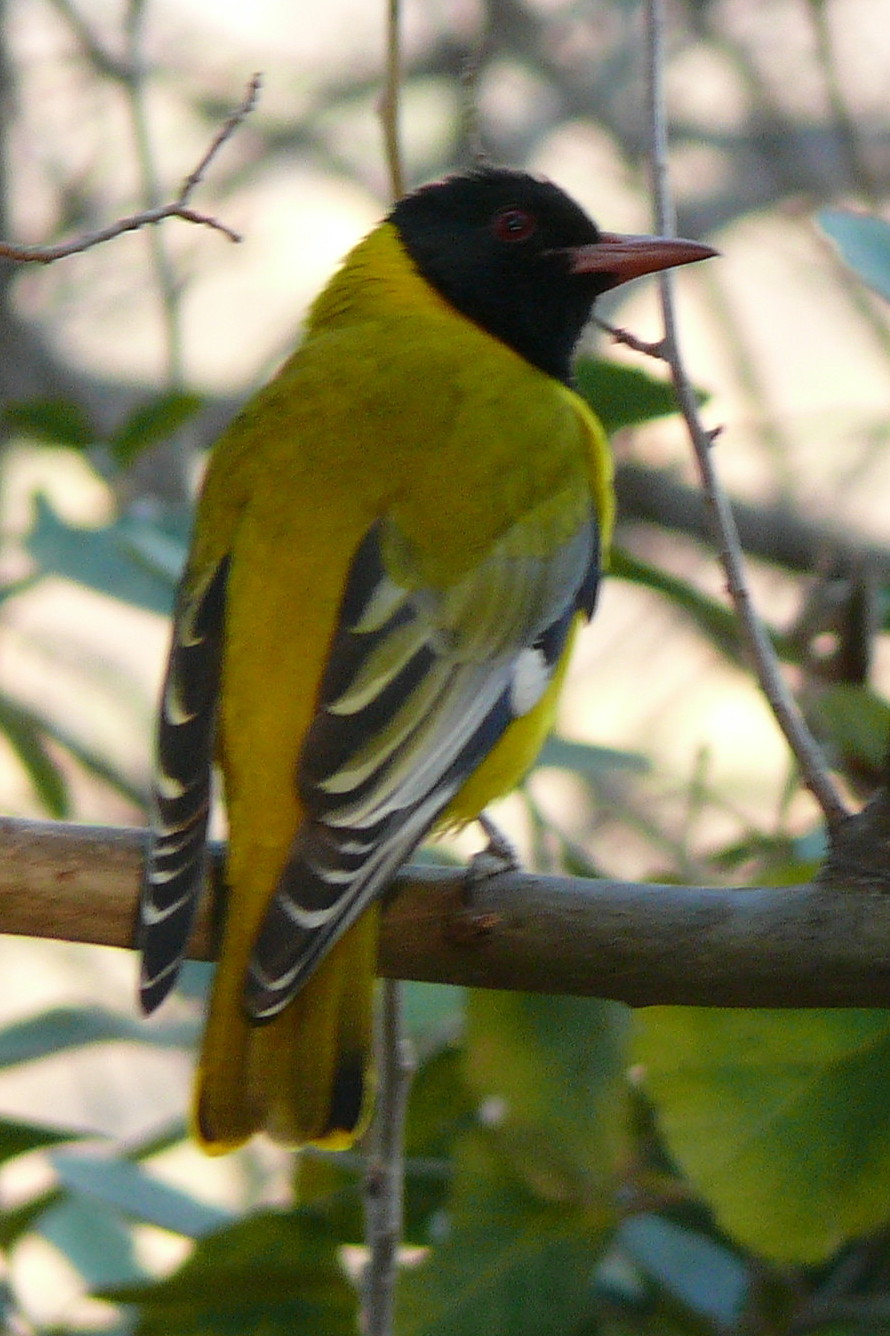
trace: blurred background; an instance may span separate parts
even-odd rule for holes
[[[383,5],[351,0],[316,5],[8,0],[0,7],[0,237],[35,245],[71,237],[174,197],[257,70],[264,75],[259,105],[209,167],[192,203],[243,234],[242,244],[175,220],[47,266],[0,263],[0,600],[0,811],[105,824],[143,824],[155,699],[168,635],[167,615],[205,449],[241,402],[295,345],[305,307],[345,253],[387,209],[388,185],[378,114],[385,39]],[[846,269],[814,218],[826,204],[880,213],[890,187],[890,27],[882,0],[672,0],[667,28],[671,166],[680,233],[718,245],[724,258],[678,276],[682,342],[708,427],[719,427],[717,466],[739,510],[755,595],[806,709],[851,796],[865,794],[882,772],[888,679],[882,586],[890,572],[890,331],[886,305]],[[634,389],[613,438],[619,479],[619,552],[594,622],[581,640],[562,707],[560,734],[536,775],[495,813],[531,864],[629,878],[707,882],[805,878],[822,849],[817,810],[799,788],[784,743],[739,654],[685,436],[666,399],[646,410]],[[406,172],[412,186],[471,162],[477,135],[490,158],[551,176],[611,231],[650,232],[643,13],[632,0],[405,0],[402,130]],[[59,1122],[144,1148],[171,1123],[154,1171],[216,1211],[282,1198],[283,1159],[266,1147],[209,1166],[180,1141],[191,1059],[183,1038],[196,1013],[188,995],[148,1031],[132,1033],[134,965],[128,954],[3,939],[0,954],[0,1110],[9,1119]],[[11,1238],[18,1319],[42,1326],[70,1319],[89,1264],[77,1264],[77,1222]],[[660,334],[655,284],[638,283],[597,312],[646,339]],[[184,1240],[150,1225],[115,1237],[129,1264],[170,1266],[188,1249]],[[76,1172],[32,1155],[8,1167],[0,1187],[14,1207]],[[591,331],[584,351],[663,380],[661,367]],[[458,1003],[423,993],[420,1028],[457,1026]],[[2,1044],[41,1014],[50,1017],[31,1050]],[[118,1019],[89,1046],[97,1006]],[[49,1292],[41,1278],[50,1252],[59,1271]]]

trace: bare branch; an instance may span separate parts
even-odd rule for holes
[[[398,1269],[398,1252],[403,1234],[404,1136],[409,1091],[415,1067],[411,1046],[405,1029],[401,982],[387,978],[382,992],[377,1049],[380,1067],[375,1115],[365,1143],[366,1165],[363,1193],[369,1254],[363,1282],[364,1336],[390,1336],[393,1325],[395,1292]]]
[[[879,580],[890,579],[890,549],[843,532],[786,504],[753,504],[735,499],[730,503],[745,553],[796,572],[812,575],[829,571],[867,568]],[[711,539],[712,532],[700,486],[685,485],[666,469],[652,467],[627,459],[616,467],[616,488],[621,522],[640,521],[683,533],[696,540]]]
[[[258,101],[262,86],[262,75],[258,71],[250,78],[243,101],[231,114],[219,130],[199,163],[183,182],[178,198],[180,204],[186,204],[194,190],[202,181],[213,160],[242,123],[254,110]]]
[[[385,82],[378,109],[383,132],[385,157],[389,174],[391,191],[394,200],[400,198],[405,191],[405,183],[399,132],[399,120],[401,81],[401,60],[399,14],[399,0],[387,0]]]
[[[526,991],[606,997],[637,1005],[669,1004],[762,1007],[890,1006],[890,798],[883,792],[844,826],[827,874],[813,882],[781,887],[725,888],[641,884],[504,873],[475,890],[472,912],[463,903],[464,872],[426,867],[405,869],[385,902],[379,968],[384,976]],[[0,929],[5,933],[131,947],[145,848],[145,831],[0,819]],[[211,887],[190,952],[194,958],[213,958],[211,922],[219,922],[222,850],[215,848],[211,860]]]
[[[667,271],[659,275],[665,331],[664,348],[678,400],[694,449],[731,598],[762,690],[796,759],[805,784],[819,803],[829,828],[836,831],[849,815],[814,739],[786,683],[768,637],[754,609],[747,582],[741,545],[729,501],[716,473],[712,450],[713,436],[701,425],[695,393],[681,357],[674,305],[672,275]],[[666,119],[663,79],[664,14],[662,0],[647,0],[652,185],[655,202],[657,230],[664,235],[675,232],[675,215],[668,181]]]
[[[95,247],[128,232],[155,225],[169,218],[176,218],[219,231],[233,242],[241,242],[241,235],[215,217],[191,208],[188,202],[197,185],[201,182],[212,160],[256,104],[261,84],[261,75],[252,76],[244,100],[221,128],[197,166],[184,181],[176,198],[168,203],[139,211],[97,230],[54,245],[20,245],[0,240],[0,257],[16,262],[48,264]]]
[[[644,341],[625,328],[617,327],[594,315],[594,324],[603,331],[609,335],[616,344],[627,347],[634,351],[663,361],[667,360],[664,339],[655,342]]]

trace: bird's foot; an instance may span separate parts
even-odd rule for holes
[[[457,905],[446,930],[448,938],[453,945],[461,947],[476,946],[496,930],[501,920],[500,913],[483,910],[476,902],[477,894],[488,881],[504,873],[517,870],[520,864],[517,852],[510,840],[488,816],[483,814],[476,818],[487,838],[487,845],[471,859],[459,884]]]
[[[518,870],[521,865],[517,851],[512,842],[496,824],[483,812],[476,819],[484,832],[487,840],[487,845],[470,860],[463,883],[462,897],[465,908],[471,908],[475,894],[486,881],[504,873]]]

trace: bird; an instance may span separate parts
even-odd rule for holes
[[[289,1146],[349,1147],[367,1126],[374,1105],[373,1004],[381,894],[425,836],[467,823],[524,777],[547,736],[576,630],[593,615],[614,523],[609,444],[594,414],[571,386],[573,353],[599,295],[631,279],[716,254],[696,241],[604,233],[557,184],[513,168],[481,165],[412,190],[351,252],[310,308],[301,343],[269,383],[252,397],[213,447],[198,503],[193,539],[175,604],[171,646],[158,709],[150,843],[139,913],[140,1005],[151,1013],[172,989],[186,952],[204,877],[213,770],[221,769],[228,826],[223,931],[195,1083],[192,1126],[199,1145],[210,1154],[226,1153],[260,1131]]]

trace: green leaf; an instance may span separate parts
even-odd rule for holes
[[[474,1125],[478,1100],[466,1080],[464,1052],[454,1047],[445,1047],[422,1062],[412,1082],[405,1136],[405,1148],[409,1163],[414,1158],[446,1160],[453,1149],[457,1136]]]
[[[144,809],[146,800],[145,793],[102,756],[87,746],[48,716],[22,705],[8,696],[0,695],[0,731],[4,732],[24,763],[45,807],[57,819],[63,819],[71,814],[65,775],[45,747],[45,739],[54,742],[67,751],[86,770],[136,806]],[[39,764],[43,757],[51,770],[57,772],[58,782],[62,787],[62,795],[57,794],[51,776],[44,773]],[[55,807],[62,797],[65,806]],[[36,748],[36,758],[31,752]]]
[[[648,758],[638,753],[627,752],[573,741],[551,734],[545,742],[536,762],[536,768],[551,767],[569,770],[590,781],[621,771],[644,775],[651,767]]]
[[[420,982],[406,982],[403,987],[404,1020],[414,1046],[424,1054],[437,1050],[456,1036],[463,1027],[466,1002],[466,989],[449,985]]]
[[[136,1336],[245,1336],[292,1336],[296,1331],[318,1336],[355,1336],[357,1303],[355,1293],[345,1280],[338,1258],[339,1239],[324,1221],[310,1211],[286,1213],[262,1212],[200,1241],[186,1263],[170,1277],[154,1285],[105,1288],[96,1297],[140,1306]]]
[[[137,1262],[130,1230],[112,1213],[98,1203],[83,1197],[69,1198],[59,1202],[43,1214],[39,1222],[38,1232],[64,1254],[90,1287],[129,1283],[144,1278],[146,1274]]]
[[[4,1119],[0,1122],[0,1164],[4,1164],[17,1156],[81,1138],[86,1134],[81,1130],[48,1127],[23,1121]]]
[[[29,777],[44,808],[51,817],[58,820],[64,819],[70,815],[70,801],[67,783],[61,769],[45,745],[42,728],[33,712],[17,704],[7,696],[0,694],[0,728],[18,757]]]
[[[78,1324],[74,1333],[69,1326],[64,1327],[46,1326],[41,1327],[40,1336],[133,1336],[133,1325],[127,1316],[123,1316],[120,1321],[113,1322],[102,1321],[99,1327],[88,1327]],[[673,1336],[673,1333],[658,1333],[658,1336]]]
[[[53,720],[30,710],[35,725],[46,737],[66,750],[86,771],[102,781],[117,793],[138,808],[145,809],[147,800],[145,791],[133,782],[102,755],[83,743]]]
[[[750,1275],[744,1262],[727,1248],[696,1232],[653,1214],[644,1214],[625,1221],[614,1240],[645,1272],[685,1305],[710,1318],[723,1329],[735,1328],[741,1318],[750,1287]]]
[[[443,1239],[426,1262],[402,1274],[398,1298],[398,1330],[401,1336],[570,1336],[592,1318],[591,1272],[604,1236],[603,1218],[575,1203],[545,1204],[515,1179],[492,1150],[487,1135],[479,1129],[463,1140],[457,1160],[455,1183]]]
[[[133,516],[126,516],[105,527],[92,529],[69,525],[58,517],[44,496],[38,495],[35,499],[35,521],[26,540],[28,551],[44,572],[73,580],[101,593],[164,615],[170,614],[175,590],[175,581],[168,572],[145,562],[140,543],[153,527],[149,522]]]
[[[662,595],[687,615],[723,654],[733,662],[739,662],[741,655],[741,642],[736,614],[725,605],[703,594],[687,582],[637,557],[620,547],[613,547],[610,556],[609,576],[627,580]]]
[[[191,1238],[200,1238],[231,1222],[232,1213],[199,1201],[185,1192],[169,1186],[153,1176],[138,1164],[112,1157],[70,1153],[53,1155],[52,1161],[61,1184],[70,1191],[90,1197],[101,1204],[136,1220]]]
[[[880,773],[883,769],[890,744],[890,704],[867,687],[842,683],[823,688],[811,703],[812,712],[831,744],[834,753],[846,763],[869,767],[871,771]]]
[[[160,522],[146,520],[130,515],[122,522],[121,539],[124,550],[136,565],[165,581],[173,590],[177,585],[187,557],[191,527],[191,519],[184,526],[175,516],[167,516]]]
[[[32,573],[17,579],[12,580],[0,586],[0,605],[9,600],[29,591],[36,585],[40,578],[39,574]]]
[[[114,459],[121,465],[130,464],[138,455],[160,442],[174,435],[183,425],[199,411],[203,401],[201,397],[193,393],[181,391],[165,391],[142,405],[131,413],[124,423],[108,440],[108,447]]]
[[[60,400],[35,400],[9,403],[2,409],[2,421],[22,434],[48,444],[83,449],[96,443],[96,435],[84,411],[75,402]]]
[[[215,970],[215,964],[208,961],[186,960],[182,964],[175,986],[176,995],[203,1003],[207,1002]]]
[[[738,1011],[697,1008],[651,1008],[639,1014],[634,1055],[645,1075],[645,1084],[671,1155],[714,1212],[722,1228],[745,1246],[778,1262],[819,1263],[851,1238],[885,1224],[890,1214],[890,1125],[885,1115],[890,1099],[890,1012],[875,1010],[786,1011]]]
[[[784,831],[766,834],[759,831],[747,832],[739,839],[711,852],[708,857],[715,867],[731,872],[745,864],[752,865],[754,870],[747,873],[748,879],[773,886],[788,885],[811,880],[826,855],[824,833],[820,828],[821,843],[817,846],[813,840],[802,837],[796,838]]]
[[[193,1045],[197,1028],[194,1024],[161,1025],[121,1016],[95,1008],[71,1008],[52,1009],[0,1030],[0,1069],[8,1068],[77,1047],[97,1042],[132,1041],[160,1047],[181,1047]]]
[[[9,1248],[24,1234],[35,1228],[42,1229],[42,1219],[52,1210],[73,1200],[61,1186],[54,1186],[22,1202],[20,1206],[7,1208],[0,1212],[0,1248]],[[176,1119],[159,1133],[155,1132],[147,1139],[131,1147],[127,1153],[127,1159],[138,1160],[159,1153],[184,1139],[188,1133],[184,1121]],[[54,1145],[89,1134],[49,1130]],[[106,1278],[102,1283],[120,1282],[131,1277],[120,1276]],[[97,1205],[95,1209],[104,1212],[112,1222],[115,1217],[105,1206]],[[41,1128],[37,1131],[45,1134],[48,1130]],[[123,1228],[118,1221],[114,1228]],[[73,1250],[64,1248],[70,1255]],[[57,1239],[59,1246],[65,1246]]]
[[[188,1140],[190,1136],[189,1122],[183,1115],[175,1115],[159,1126],[154,1126],[138,1141],[129,1141],[124,1157],[135,1162],[142,1162]]]
[[[46,1212],[64,1199],[64,1195],[60,1189],[53,1188],[27,1199],[18,1206],[5,1208],[0,1214],[0,1248],[9,1249],[24,1235],[32,1230]]]
[[[667,380],[658,380],[640,369],[604,359],[580,357],[575,364],[575,387],[591,407],[600,421],[608,436],[620,429],[677,412],[677,400],[672,386]]]
[[[421,1063],[412,1083],[405,1137],[405,1238],[412,1243],[428,1243],[431,1220],[444,1208],[451,1188],[453,1175],[452,1157],[460,1137],[475,1126],[476,1101],[466,1082],[462,1051],[449,1047],[441,1049]]]
[[[295,1159],[295,1186],[299,1207],[308,1209],[321,1219],[335,1232],[341,1243],[363,1244],[365,1236],[365,1216],[362,1192],[365,1182],[365,1162],[358,1152],[343,1153],[318,1150],[310,1146],[305,1148]]]
[[[817,221],[825,233],[836,245],[843,259],[865,283],[886,299],[890,301],[890,223],[878,217],[836,209],[823,209],[817,215]]]
[[[545,1201],[594,1201],[613,1206],[617,1173],[626,1156],[628,1132],[628,1094],[625,1071],[629,1013],[621,1004],[588,999],[473,990],[468,1010],[467,1079],[488,1122],[496,1130],[499,1148],[509,1159],[516,1174]]]

